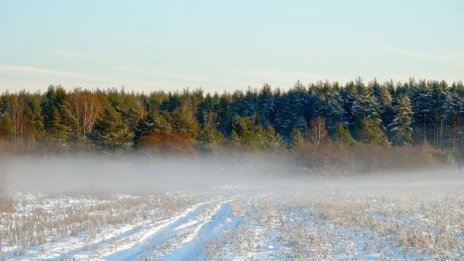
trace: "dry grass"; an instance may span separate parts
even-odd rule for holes
[[[8,213],[9,212],[14,212],[15,208],[14,207],[14,202],[12,198],[8,193],[6,190],[6,180],[0,173],[0,212]]]
[[[79,236],[86,242],[90,243],[94,241],[102,229],[109,226],[116,226],[126,224],[136,224],[148,220],[156,221],[166,219],[179,213],[186,208],[197,202],[196,198],[188,196],[179,196],[173,197],[162,194],[157,195],[135,196],[126,197],[120,196],[115,196],[108,199],[98,199],[86,197],[73,197],[46,195],[26,195],[18,196],[17,205],[17,211],[13,213],[3,213],[0,223],[0,245],[13,246],[18,246],[15,255],[22,256],[30,246],[42,245],[47,242],[60,239]]]
[[[464,203],[464,198],[456,194],[438,194],[430,193],[431,189],[424,187],[419,190],[411,188],[407,190],[395,189],[377,190],[365,193],[356,192],[330,193],[316,196],[306,194],[295,198],[295,205],[288,210],[289,213],[312,209],[311,214],[304,214],[302,220],[303,224],[311,224],[318,223],[316,227],[320,228],[329,225],[329,229],[325,229],[323,233],[300,233],[305,230],[306,225],[297,224],[289,226],[290,239],[297,240],[291,243],[299,249],[299,242],[307,240],[311,242],[319,242],[313,236],[326,236],[331,240],[330,244],[335,247],[345,240],[340,238],[333,242],[337,235],[330,235],[330,225],[337,228],[338,234],[345,229],[350,229],[351,233],[364,232],[372,236],[367,238],[364,249],[373,252],[382,253],[382,257],[387,258],[399,255],[391,250],[400,249],[405,257],[416,254],[435,259],[459,259],[464,257],[463,233],[464,229],[464,215],[463,211]]]
[[[208,260],[346,260],[373,259],[377,260],[414,259],[464,260],[464,200],[461,183],[446,183],[412,184],[400,185],[381,185],[371,184],[317,188],[300,191],[276,191],[272,193],[258,193],[237,197],[231,202],[232,212],[228,220],[237,219],[238,223],[228,226],[206,243],[201,255]],[[162,220],[180,213],[187,207],[201,201],[211,200],[210,195],[188,194],[111,197],[106,199],[80,198],[72,205],[65,196],[65,202],[46,196],[29,199],[27,194],[17,199],[17,213],[3,213],[0,225],[0,245],[18,245],[17,255],[22,255],[30,246],[41,245],[52,240],[86,234],[84,239],[91,243],[99,235],[98,231],[108,226],[122,224],[132,224],[145,220]],[[179,243],[193,234],[196,226],[185,227],[167,240],[149,249],[150,256],[161,256],[179,248]],[[199,216],[199,220],[211,220],[216,204],[207,205]],[[38,206],[30,210],[30,206]]]
[[[233,203],[234,215],[241,217],[241,221],[237,226],[225,231],[222,235],[209,242],[206,249],[206,255],[210,260],[239,259],[243,260],[262,259],[318,260],[346,260],[375,259],[379,260],[410,259],[464,260],[464,198],[460,192],[462,188],[459,184],[455,186],[449,184],[445,186],[432,184],[431,185],[378,187],[356,189],[332,189],[302,192],[277,193],[270,197],[257,198],[254,202],[249,200],[240,201]],[[269,250],[270,244],[275,251]]]

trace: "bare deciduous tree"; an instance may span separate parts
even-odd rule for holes
[[[27,120],[25,116],[25,107],[26,101],[24,96],[22,95],[13,95],[11,96],[10,96],[8,101],[9,107],[8,112],[10,116],[11,120],[13,124],[13,135],[14,139],[15,139],[25,131]]]
[[[308,136],[310,140],[315,146],[319,146],[319,145],[323,139],[327,136],[328,132],[326,127],[326,123],[325,118],[321,117],[317,117],[317,118],[311,120],[310,124],[310,128],[308,130]]]
[[[103,110],[103,106],[102,103],[94,93],[93,95],[90,91],[77,89],[70,95],[70,99],[73,110],[76,117],[78,119],[80,131],[84,134],[90,133],[95,122],[101,114]]]

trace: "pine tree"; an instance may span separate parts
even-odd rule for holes
[[[299,130],[300,130],[300,132],[304,133],[307,129],[308,124],[307,123],[306,119],[302,116],[299,116],[296,121],[294,125],[294,130],[295,128]]]
[[[106,108],[101,118],[95,123],[92,131],[89,136],[90,139],[100,147],[115,147],[126,148],[132,146],[133,142],[134,134],[130,129],[127,123],[123,121],[120,114],[116,112],[113,108]]]
[[[362,142],[367,144],[382,145],[388,145],[388,141],[379,123],[375,120],[369,118],[366,118],[362,119],[356,132],[358,140]]]
[[[417,83],[411,82],[414,90],[410,98],[411,100],[413,111],[413,120],[415,124],[415,136],[421,138],[417,139],[416,137],[416,141],[423,142],[429,139],[428,135],[430,127],[432,124],[432,119],[430,115],[432,107],[432,91],[429,85],[423,80]]]
[[[13,127],[13,123],[8,113],[7,113],[0,117],[0,137],[4,137],[8,138],[12,136],[14,132]]]
[[[270,124],[275,124],[276,104],[274,95],[272,92],[270,85],[266,84],[265,84],[261,90],[258,96],[258,111],[259,121],[261,125],[266,126]]]
[[[303,134],[298,128],[294,128],[292,131],[290,138],[289,147],[293,149],[297,149],[297,148],[301,147],[304,142],[304,138]]]
[[[263,145],[264,143],[263,149],[272,151],[276,151],[283,147],[283,140],[282,138],[275,130],[271,125],[267,125],[264,131],[265,131],[264,136],[264,140]],[[259,126],[261,126],[260,123]]]
[[[218,127],[219,131],[220,131],[227,137],[230,133],[231,134],[233,114],[232,110],[231,99],[230,95],[222,95],[219,100],[218,111],[219,109],[218,116],[218,122],[219,120]]]
[[[170,122],[169,115],[166,113],[161,113],[153,111],[140,120],[136,128],[136,132],[137,136],[140,136],[152,133],[171,133],[172,131],[172,127]]]
[[[432,85],[432,113],[434,129],[433,140],[433,145],[440,148],[445,145],[443,141],[444,136],[445,122],[445,109],[443,105],[446,104],[446,101],[449,96],[449,89],[447,83],[443,81],[439,82],[435,81],[428,82]]]
[[[44,119],[44,124],[45,130],[50,131],[52,127],[51,124],[52,124],[54,115],[53,115],[55,108],[56,110],[66,102],[67,97],[66,92],[62,87],[58,86],[59,87],[50,86],[45,94],[42,99],[41,103],[41,107],[42,115]]]
[[[357,96],[353,104],[351,109],[353,116],[354,121],[359,124],[363,119],[367,117],[376,122],[382,127],[382,122],[378,105],[377,101],[373,97],[369,89],[365,88],[361,90],[361,94]]]
[[[329,131],[333,131],[339,122],[342,122],[344,117],[345,112],[344,111],[343,106],[339,92],[337,90],[327,89],[327,91],[319,96],[319,105],[316,113],[318,117],[322,117],[326,119],[327,127]]]
[[[232,125],[232,129],[231,133],[232,133],[231,139],[233,143],[237,143],[245,145],[249,145],[253,143],[257,142],[256,136],[257,134],[255,129],[254,128],[254,124],[251,118],[247,117],[241,117],[237,115],[233,118]]]
[[[178,134],[184,135],[184,136],[188,137],[193,138],[197,137],[199,129],[199,125],[197,121],[195,119],[193,115],[189,110],[186,105],[183,105],[177,109],[172,113],[171,124],[173,126],[173,130]]]
[[[54,107],[53,106],[51,113],[50,119],[47,121],[49,130],[49,133],[53,139],[62,141],[66,141],[72,129],[67,126],[62,124],[62,121],[61,114],[58,108]]]
[[[394,113],[392,104],[393,100],[390,90],[393,88],[393,84],[391,81],[384,84],[385,85],[381,85],[375,80],[370,84],[370,88],[372,88],[373,94],[378,105],[378,109],[379,111],[383,126],[389,127],[394,117]],[[389,135],[391,131],[389,128],[386,128],[387,135]]]
[[[59,112],[61,120],[60,124],[64,126],[67,131],[66,135],[66,139],[71,140],[77,140],[79,137],[79,122],[72,112],[68,104],[66,103],[59,107]]]
[[[294,101],[292,101],[290,95],[286,94],[279,99],[279,102],[276,109],[276,120],[275,118],[276,129],[287,137],[288,132],[293,129],[293,122],[296,122],[298,117],[297,112],[295,109]]]
[[[351,128],[355,126],[357,122],[357,120],[353,114],[353,105],[355,102],[358,95],[358,93],[355,86],[353,82],[351,81],[342,89],[340,93],[342,98],[346,124]]]
[[[401,95],[398,99],[397,103],[395,107],[395,117],[391,125],[394,139],[394,143],[398,145],[404,145],[412,143],[412,132],[413,132],[411,124],[412,124],[412,114],[413,116],[412,107],[409,98],[405,95]]]
[[[375,80],[365,86],[360,78],[343,86],[326,81],[312,84],[307,88],[298,81],[292,90],[284,91],[278,89],[272,90],[268,84],[260,90],[249,89],[245,92],[237,91],[232,94],[204,94],[201,90],[167,93],[160,91],[148,95],[115,90],[98,90],[94,92],[77,90],[68,93],[61,87],[50,86],[45,94],[21,92],[17,94],[4,93],[0,95],[0,135],[7,136],[11,125],[13,130],[12,138],[18,136],[18,142],[26,141],[31,145],[37,140],[50,139],[64,144],[84,135],[90,136],[94,120],[101,117],[97,108],[91,116],[87,114],[91,100],[119,116],[123,125],[129,126],[129,133],[134,132],[138,137],[151,135],[151,141],[156,142],[163,139],[178,142],[195,139],[201,142],[212,143],[221,134],[231,141],[259,149],[272,149],[284,138],[290,148],[299,143],[301,133],[307,134],[310,119],[325,118],[328,131],[336,143],[352,143],[351,133],[356,140],[368,143],[387,144],[390,139],[394,145],[417,143],[428,140],[434,147],[456,151],[463,147],[464,134],[464,87],[462,82],[453,83],[450,87],[445,81],[411,81],[394,85],[392,81],[380,84]],[[410,99],[409,106],[412,111],[404,116],[405,96]],[[76,119],[80,127],[76,129]]]
[[[215,117],[212,117],[213,113],[215,113],[215,106],[213,98],[210,94],[207,94],[205,98],[199,104],[197,110],[196,117],[198,122],[203,126],[209,125],[213,125],[217,122],[212,122],[216,120],[217,119],[212,119]]]
[[[38,95],[34,95],[30,97],[29,96],[25,112],[28,121],[27,126],[27,130],[29,137],[33,140],[34,140],[42,134],[44,128],[44,124],[43,119],[41,115],[42,114],[40,104],[40,98]]]
[[[342,144],[349,145],[353,143],[353,140],[351,135],[348,129],[341,123],[339,123],[332,133],[331,136],[334,141],[339,144]]]
[[[225,139],[221,132],[219,132],[216,128],[209,126],[205,126],[201,131],[199,136],[199,140],[200,148],[205,151],[214,151],[218,149],[221,144],[223,144],[223,143]]]
[[[298,81],[294,88],[290,90],[286,93],[280,97],[279,102],[277,106],[275,123],[277,131],[282,134],[286,138],[288,138],[293,128],[297,127],[302,128],[301,121],[302,118],[305,118],[305,109],[308,97],[308,93],[305,87],[300,83]],[[295,125],[300,124],[299,127]]]

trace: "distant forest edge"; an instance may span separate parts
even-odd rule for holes
[[[45,93],[32,93],[25,91],[14,93],[3,92],[0,97],[0,148],[5,153],[39,152],[43,150],[64,150],[75,151],[98,150],[131,150],[192,153],[199,151],[217,151],[225,148],[250,151],[264,151],[294,153],[315,161],[350,161],[346,157],[365,157],[365,161],[377,153],[379,157],[396,158],[393,165],[400,161],[419,166],[438,163],[453,164],[461,162],[464,157],[464,87],[462,82],[447,83],[443,81],[411,79],[407,82],[401,83],[371,81],[366,83],[359,78],[342,85],[336,82],[320,82],[306,86],[299,81],[290,89],[286,91],[265,84],[262,88],[218,94],[204,93],[201,89],[171,92],[157,91],[149,94],[113,89],[91,91],[82,89],[67,91],[60,86],[50,86]]]

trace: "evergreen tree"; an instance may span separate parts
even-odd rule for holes
[[[280,97],[279,102],[277,106],[275,123],[277,131],[282,134],[286,138],[290,137],[289,136],[294,127],[303,128],[302,122],[302,118],[307,119],[304,118],[305,114],[306,100],[307,102],[309,96],[307,91],[301,83],[297,82],[294,88],[290,90],[286,93]],[[304,127],[306,129],[306,123]],[[300,126],[295,126],[298,124]]]
[[[283,140],[282,138],[275,130],[271,125],[267,125],[265,129],[265,132],[263,144],[263,149],[274,151],[279,150],[283,145]],[[261,126],[260,123],[259,126]]]
[[[51,111],[50,118],[47,120],[48,132],[52,139],[58,140],[64,142],[73,140],[74,142],[78,138],[79,134],[79,125],[77,120],[74,116],[70,109],[66,104],[64,104],[57,106],[53,106]],[[36,124],[40,124],[40,122],[36,122]]]
[[[71,110],[68,104],[66,103],[59,107],[59,112],[61,121],[60,124],[66,128],[67,132],[66,131],[66,136],[65,138],[69,140],[75,140],[79,138],[79,124],[78,120],[74,115]]]
[[[356,98],[353,104],[351,109],[354,121],[358,124],[365,118],[369,118],[374,121],[378,123],[379,126],[382,126],[382,121],[380,117],[380,113],[377,102],[373,97],[369,89],[364,88]]]
[[[289,147],[293,149],[296,149],[300,147],[304,142],[304,138],[303,134],[298,128],[294,128],[292,131],[290,138]]]
[[[221,144],[223,144],[223,143],[225,139],[221,132],[219,132],[216,128],[209,126],[205,126],[201,131],[199,137],[199,141],[200,147],[202,150],[209,151],[214,151],[218,149]]]
[[[199,129],[199,125],[197,121],[195,119],[192,114],[189,110],[185,104],[177,109],[172,113],[171,124],[173,126],[173,130],[178,134],[184,135],[184,136],[188,137],[193,138],[197,137]]]
[[[274,95],[272,92],[271,87],[267,84],[265,84],[261,90],[258,97],[258,104],[257,108],[259,117],[259,123],[264,126],[266,126],[270,124],[275,124],[276,104]]]
[[[8,113],[7,113],[0,117],[0,137],[4,137],[9,138],[13,135],[14,132],[13,127],[13,123]]]
[[[212,125],[216,124],[212,122],[213,120],[211,116],[214,111],[215,113],[215,105],[213,99],[213,97],[209,94],[207,94],[205,98],[199,103],[196,116],[197,120],[202,126],[208,125]]]
[[[296,121],[294,125],[294,130],[295,128],[299,130],[300,130],[300,132],[304,133],[306,131],[308,124],[305,118],[306,117],[300,116],[299,116]]]
[[[257,111],[257,106],[258,96],[256,92],[251,90],[252,89],[248,89],[241,103],[240,108],[240,112],[239,114],[246,117],[256,117]]]
[[[40,96],[36,95],[33,95],[28,98],[27,105],[25,109],[25,113],[28,121],[27,124],[27,131],[29,135],[29,137],[34,139],[36,138],[42,134],[44,128],[44,124],[40,105]]]
[[[292,123],[297,120],[297,112],[294,107],[293,102],[291,99],[288,95],[284,95],[279,101],[279,103],[277,107],[275,123],[278,130],[285,135],[292,129],[293,129],[293,125]]]
[[[434,131],[432,142],[433,141],[433,146],[441,148],[444,144],[444,130],[445,126],[446,114],[444,106],[443,106],[446,102],[449,96],[449,89],[446,82],[442,81],[442,82],[432,81],[428,83],[432,86],[432,115]]]
[[[452,83],[450,87],[445,81],[416,81],[412,79],[407,82],[394,85],[392,81],[380,84],[375,80],[366,85],[359,78],[341,87],[338,83],[318,82],[307,87],[298,82],[287,92],[264,85],[262,89],[210,95],[200,90],[168,93],[161,91],[146,95],[113,89],[92,92],[76,90],[67,92],[60,86],[50,86],[44,94],[30,94],[26,92],[16,94],[0,93],[0,111],[1,135],[7,136],[11,125],[18,142],[26,140],[29,144],[46,137],[64,143],[79,140],[80,135],[88,135],[96,144],[102,130],[89,133],[96,119],[103,117],[97,109],[93,116],[87,115],[90,96],[97,105],[110,111],[105,114],[116,114],[116,122],[107,121],[108,134],[118,132],[110,126],[120,124],[129,128],[128,133],[124,126],[119,137],[136,134],[138,138],[147,134],[146,142],[158,142],[166,138],[175,143],[195,138],[201,143],[214,145],[221,135],[229,141],[259,149],[272,150],[281,146],[283,137],[290,148],[300,143],[302,133],[308,133],[308,126],[311,119],[325,118],[327,128],[335,142],[351,144],[350,132],[357,141],[378,144],[387,144],[389,139],[396,145],[419,143],[427,139],[434,147],[456,151],[464,146],[464,89],[462,82]],[[407,112],[407,107],[413,111]]]
[[[134,134],[130,129],[127,123],[123,122],[121,115],[112,108],[106,108],[101,118],[97,120],[89,137],[94,143],[101,147],[113,147],[126,148],[132,146],[133,142]]]
[[[52,127],[51,123],[55,120],[52,118],[57,116],[54,114],[54,110],[59,110],[59,107],[63,105],[66,101],[67,97],[66,91],[60,86],[56,87],[50,86],[45,94],[42,99],[41,103],[41,107],[42,115],[44,119],[44,126],[47,131],[50,131]]]
[[[356,131],[358,140],[362,142],[367,144],[384,145],[388,145],[388,141],[378,121],[369,118],[365,118],[363,119],[362,119]]]
[[[352,109],[358,95],[358,93],[355,84],[351,81],[341,90],[341,94],[343,102],[343,106],[345,114],[345,120],[348,127],[351,128],[355,126],[357,122],[357,120],[353,114],[353,113]]]
[[[219,123],[218,124],[218,130],[226,136],[231,135],[233,115],[231,97],[230,95],[225,94],[220,97],[218,108],[219,106],[218,119]]]
[[[432,124],[432,117],[427,117],[430,115],[432,106],[432,91],[429,85],[428,86],[424,80],[417,83],[411,81],[413,91],[410,98],[412,104],[413,112],[413,121],[415,124],[415,132],[414,137],[421,137],[418,139],[416,139],[416,142],[423,142],[429,139],[428,135],[430,127]]]
[[[172,131],[172,127],[170,122],[169,115],[166,113],[161,113],[153,111],[150,113],[142,119],[140,120],[136,128],[136,132],[137,136],[140,136],[152,133],[171,133]]]
[[[339,123],[335,129],[333,131],[331,135],[332,138],[336,143],[341,144],[349,145],[353,143],[353,140],[351,135],[348,129],[341,123]]]
[[[255,143],[258,142],[256,137],[258,134],[255,128],[254,127],[254,123],[252,119],[248,117],[242,117],[237,115],[233,119],[232,123],[231,140],[234,144],[250,145]]]
[[[326,119],[327,127],[329,131],[333,131],[339,122],[343,122],[345,112],[344,111],[343,106],[340,95],[338,90],[329,89],[324,93],[319,96],[319,105],[316,113],[318,117],[322,117]]]
[[[392,105],[393,99],[392,95],[391,95],[390,91],[393,87],[393,82],[391,81],[384,84],[386,85],[381,85],[375,80],[370,84],[370,88],[372,88],[373,94],[377,102],[381,120],[383,125],[387,127],[392,123],[394,116],[394,110]],[[387,137],[390,133],[390,129],[386,127],[386,131]]]
[[[393,134],[393,140],[395,144],[400,145],[412,144],[412,126],[411,128],[412,120],[412,116],[413,114],[411,104],[409,98],[405,95],[401,95],[398,99],[397,104],[395,107],[395,117],[391,125]]]
[[[53,106],[51,113],[51,117],[47,122],[48,127],[49,129],[49,133],[53,139],[59,140],[62,141],[66,141],[68,138],[71,132],[71,128],[63,124],[62,123],[61,113],[60,112],[58,108],[54,107]]]

